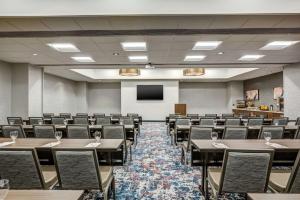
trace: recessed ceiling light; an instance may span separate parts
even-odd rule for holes
[[[70,58],[72,58],[72,59],[78,62],[95,62],[95,61],[92,57],[86,56],[75,56]]]
[[[124,51],[146,51],[147,49],[147,47],[146,42],[122,42],[121,44]]]
[[[148,60],[148,56],[129,56],[128,59],[132,62],[147,62]]]
[[[223,52],[218,52],[218,55],[223,55],[225,53]]]
[[[56,50],[60,52],[80,52],[80,50],[74,45],[70,43],[48,43],[47,45]]]
[[[193,50],[213,50],[217,48],[222,42],[223,41],[198,41],[200,42],[196,42],[193,48]]]
[[[299,42],[300,41],[273,41],[275,42],[271,42],[267,44],[261,48],[259,49],[262,50],[280,50],[286,48]]]
[[[34,52],[33,56],[37,56],[39,54],[35,53]]]
[[[265,56],[266,55],[245,55],[241,57],[240,56],[239,60],[244,61],[254,61],[259,59]]]
[[[116,56],[121,55],[117,52],[114,52],[113,55]]]
[[[191,62],[196,61],[201,61],[202,60],[207,56],[203,55],[187,55],[186,57],[185,55],[184,61],[193,61]]]

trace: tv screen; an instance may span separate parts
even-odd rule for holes
[[[137,100],[163,100],[163,85],[137,85]]]

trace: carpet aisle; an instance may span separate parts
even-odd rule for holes
[[[147,200],[154,199],[172,200],[177,199],[202,199],[199,189],[199,184],[201,181],[201,176],[200,167],[194,167],[194,168],[182,165],[180,161],[181,149],[170,145],[170,138],[165,131],[167,131],[165,123],[149,123],[142,123],[140,136],[138,138],[138,144],[135,149],[133,147],[133,161],[126,167],[114,167],[116,184],[116,198],[119,200],[124,200],[143,199]]]

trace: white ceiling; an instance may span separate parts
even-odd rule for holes
[[[182,68],[192,66],[201,66],[207,68],[259,68],[255,71],[256,77],[271,72],[265,68],[277,71],[287,64],[300,62],[300,43],[280,51],[263,51],[258,49],[267,43],[276,40],[300,40],[300,34],[192,34],[179,35],[173,34],[166,35],[120,35],[98,36],[26,37],[0,37],[0,60],[15,63],[28,63],[44,67],[46,72],[54,74],[75,80],[85,80],[87,78],[68,70],[74,68],[83,68],[110,69],[135,66],[143,68],[144,64],[137,65],[128,61],[128,55],[148,55],[149,61],[159,68]],[[238,16],[228,15],[226,16],[161,16],[109,17],[84,17],[60,18],[56,17],[18,18],[0,18],[0,32],[49,31],[106,30],[136,30],[159,29],[174,29],[174,33],[179,29],[238,29],[242,30],[246,28],[300,28],[300,15],[255,15],[250,16],[244,15]],[[72,43],[80,49],[80,53],[64,53],[53,50],[45,44],[56,42]],[[140,41],[147,42],[148,52],[126,52],[122,50],[120,42],[138,42]],[[198,41],[211,41],[213,40],[224,41],[216,50],[208,51],[192,51],[194,43]],[[91,65],[84,65],[71,59],[72,56],[91,56],[96,62]],[[263,58],[253,62],[242,62],[237,59],[246,54],[264,54]],[[183,62],[184,58],[187,54],[192,55],[207,55],[204,60],[197,62]],[[220,56],[218,52],[225,52]],[[113,53],[120,53],[115,57]],[[243,77],[237,75],[236,79]]]

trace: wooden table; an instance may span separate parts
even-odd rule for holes
[[[248,193],[247,195],[247,199],[252,200],[299,200],[300,198],[300,194],[297,194],[281,193],[272,194],[268,193]]]
[[[288,138],[290,139],[294,138],[297,130],[298,130],[299,126],[293,125],[288,125],[286,126],[285,127],[285,131],[284,138]],[[249,133],[248,134],[248,139],[257,139],[258,137],[259,132],[261,128],[261,126],[248,126]],[[202,126],[204,127],[212,127],[215,131],[219,132],[219,138],[222,138],[223,132],[226,126],[222,125],[217,125],[215,126]],[[182,131],[189,132],[190,128],[190,125],[177,125],[176,128],[177,131]],[[238,127],[246,127],[244,126],[235,126]],[[200,126],[201,128],[200,124],[196,126]],[[252,130],[252,134],[251,132]]]
[[[282,159],[275,156],[279,153],[283,153],[290,156],[287,157],[294,160],[290,164],[292,165],[296,158],[297,154],[300,149],[300,139],[281,139],[277,140],[273,139],[275,140],[271,140],[271,143],[276,143],[284,146],[276,148],[266,144],[264,140],[218,140],[217,142],[223,143],[230,149],[275,149],[274,164],[277,159],[280,160]],[[192,164],[193,162],[193,156],[194,158],[193,152],[198,150],[200,160],[200,164],[202,167],[202,191],[207,200],[208,194],[208,188],[207,177],[207,170],[208,166],[213,166],[211,165],[217,164],[215,155],[220,152],[221,154],[220,162],[222,162],[223,154],[225,150],[224,148],[216,148],[212,143],[214,142],[211,140],[191,140],[192,147],[191,151],[192,157]],[[210,162],[213,161],[214,163]]]
[[[0,149],[15,148],[30,148],[49,149],[58,147],[61,148],[91,148],[89,147],[85,147],[87,144],[96,142],[95,139],[61,139],[61,143],[53,147],[43,147],[43,146],[52,142],[57,142],[57,140],[55,139],[50,139],[30,138],[18,138],[15,143],[5,146],[0,147]],[[96,147],[94,147],[98,150],[107,152],[110,151],[117,151],[121,146],[124,142],[124,140],[120,139],[101,139],[101,144]],[[4,142],[9,142],[12,140],[9,138],[0,138],[0,144]]]
[[[96,147],[85,147],[87,144],[96,142],[95,139],[61,139],[61,143],[55,146],[51,147],[45,147],[44,145],[48,144],[52,142],[57,142],[57,140],[53,139],[26,138],[20,138],[16,140],[16,143],[5,146],[0,147],[0,149],[21,148],[35,148],[37,152],[40,161],[45,164],[50,163],[51,165],[54,161],[53,162],[52,148],[63,148],[67,149],[70,148],[84,148],[88,149],[92,148],[96,149],[100,153],[106,153],[108,156],[108,162],[112,165],[112,154],[115,152],[119,152],[125,140],[119,139],[101,139],[101,144]],[[9,138],[0,138],[0,144],[4,142],[9,142],[12,140]],[[120,153],[123,155],[123,149]],[[122,163],[125,161],[122,159]]]
[[[8,194],[5,200],[76,200],[80,199],[84,191],[82,190],[9,190]]]

